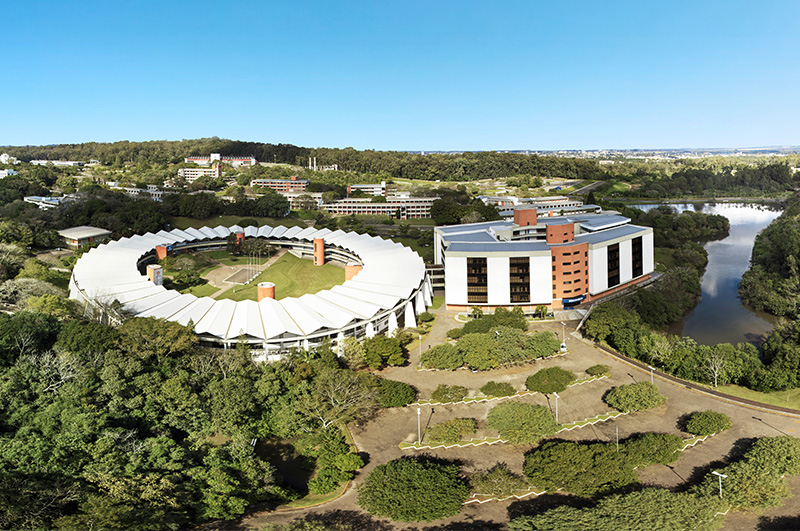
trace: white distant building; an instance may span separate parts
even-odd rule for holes
[[[6,153],[2,153],[1,155],[0,153],[0,163],[3,164],[18,164],[19,160],[14,157],[13,157]]]
[[[178,176],[184,178],[187,182],[191,183],[202,177],[208,177],[217,178],[221,177],[221,169],[219,165],[215,165],[209,168],[180,168],[178,171]]]
[[[6,170],[0,170],[0,178],[4,178],[9,176],[12,175],[18,175],[18,172],[8,169]]]
[[[257,160],[251,156],[247,157],[235,156],[222,156],[218,153],[212,153],[208,156],[197,156],[187,157],[183,160],[187,163],[194,163],[202,166],[206,166],[210,165],[214,162],[220,162],[228,164],[234,167],[247,167],[254,166],[258,164]]]
[[[49,160],[31,160],[31,164],[35,165],[44,166],[51,164],[54,166],[69,167],[78,167],[83,166],[84,162],[80,161],[71,161]]]
[[[386,196],[386,182],[382,181],[381,183],[377,184],[362,184],[352,185],[348,186],[348,195],[356,191],[360,191],[368,195],[379,196]]]

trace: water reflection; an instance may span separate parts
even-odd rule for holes
[[[772,329],[775,318],[768,314],[753,311],[742,304],[738,296],[738,285],[742,275],[748,268],[755,236],[780,215],[779,211],[759,205],[730,203],[687,203],[670,205],[681,211],[686,210],[722,215],[730,220],[730,235],[723,240],[706,243],[705,247],[708,252],[709,263],[701,279],[702,299],[691,313],[670,328],[670,333],[691,337],[699,343],[708,345],[724,342],[736,343],[742,341],[757,342]],[[655,208],[660,205],[630,205],[645,210]]]

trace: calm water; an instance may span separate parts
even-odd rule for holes
[[[722,215],[730,220],[730,235],[722,240],[709,242],[704,246],[708,252],[708,266],[701,278],[702,298],[691,313],[670,328],[670,333],[691,337],[699,343],[709,345],[724,342],[735,343],[744,341],[758,342],[773,329],[774,317],[761,312],[756,312],[744,306],[738,296],[738,284],[748,267],[755,236],[781,214],[777,211],[770,210],[762,206],[747,204],[676,204],[670,205],[680,210],[692,210],[705,213]],[[631,205],[644,210],[654,208],[659,205]]]

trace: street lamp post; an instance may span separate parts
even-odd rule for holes
[[[722,480],[723,478],[727,478],[729,476],[720,473],[716,471],[712,471],[712,474],[718,476],[719,482],[719,496],[721,500],[722,498]]]
[[[649,370],[650,370],[651,380],[651,384],[655,383],[654,382],[654,370],[655,370],[652,366],[648,366]]]
[[[417,445],[421,444],[421,408],[417,407],[418,427],[418,438]]]
[[[566,346],[565,327],[565,323],[561,321],[562,327],[562,338],[561,351],[564,352],[566,351]]]
[[[554,392],[553,394],[556,400],[555,401],[555,418],[557,424],[558,422],[559,417],[558,410],[558,400],[559,396],[558,394]]]

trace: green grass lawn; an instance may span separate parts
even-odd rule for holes
[[[186,229],[190,227],[201,228],[205,226],[214,227],[221,225],[227,227],[239,224],[240,220],[248,218],[241,216],[224,215],[203,219],[176,216],[167,218],[174,228],[182,229]],[[259,226],[268,225],[273,227],[281,225],[286,227],[299,226],[305,227],[307,225],[301,220],[293,217],[281,218],[256,217],[251,219],[257,220]]]
[[[189,293],[194,295],[198,297],[204,297],[209,296],[216,292],[217,288],[209,284],[200,284],[202,285],[195,286],[182,290],[181,293]]]
[[[331,264],[326,264],[322,266],[314,266],[312,261],[298,258],[290,253],[286,253],[271,266],[259,275],[257,279],[246,286],[237,286],[235,290],[231,289],[221,294],[217,299],[248,300],[257,300],[257,283],[266,281],[276,283],[276,298],[280,300],[287,297],[298,297],[307,293],[314,293],[344,283],[345,279],[345,273],[344,269]]]
[[[654,261],[663,265],[667,269],[673,269],[676,265],[674,256],[674,252],[672,249],[656,247],[654,250]]]
[[[778,391],[767,393],[760,392],[748,389],[744,387],[733,385],[725,385],[717,388],[718,391],[745,399],[763,403],[781,407],[800,410],[800,388],[797,388],[784,391]]]

